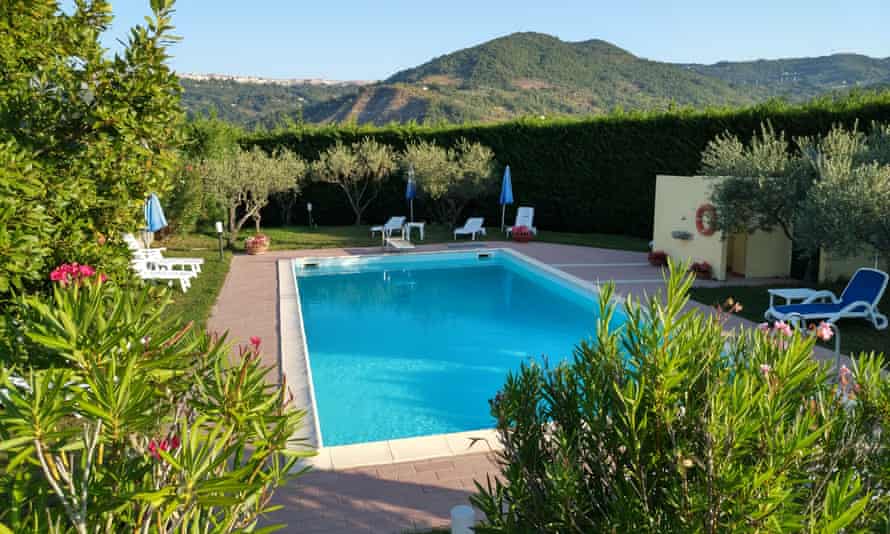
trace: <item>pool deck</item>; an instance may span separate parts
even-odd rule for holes
[[[451,436],[422,438],[323,449],[314,464],[319,468],[277,492],[274,501],[285,506],[269,519],[290,525],[284,532],[357,532],[402,533],[447,526],[450,508],[465,503],[474,490],[474,480],[483,483],[498,472],[494,453],[499,447],[495,433],[480,430]],[[287,344],[303,343],[294,337],[294,325],[279,324],[279,316],[294,319],[295,297],[290,304],[279,293],[279,260],[306,257],[381,254],[381,247],[339,249],[276,251],[260,256],[237,255],[233,258],[230,270],[208,324],[210,331],[230,331],[230,340],[243,343],[253,335],[262,338],[263,362],[280,370],[282,331]],[[509,248],[588,282],[615,281],[617,295],[640,297],[662,290],[664,286],[661,269],[649,265],[645,253],[546,243],[517,244],[506,242],[473,244],[480,248]],[[302,371],[289,370],[289,374],[302,374],[302,380],[288,376],[288,383],[294,385],[297,402],[305,406],[311,399],[305,364]],[[467,250],[474,247],[462,241],[457,247],[447,244],[417,246],[411,253],[450,250]],[[787,284],[786,280],[759,280],[733,279],[731,285],[754,284],[772,286]],[[728,329],[755,324],[732,315],[725,324]],[[818,348],[815,357],[820,360],[834,358],[830,351]],[[688,305],[713,314],[711,307],[691,301]],[[697,281],[696,285],[715,286],[721,282]],[[311,416],[306,425],[315,426]]]

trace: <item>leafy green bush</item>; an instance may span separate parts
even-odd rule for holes
[[[0,299],[6,298],[9,285],[30,291],[43,288],[39,268],[77,259],[123,274],[127,267],[125,246],[99,246],[107,238],[114,240],[120,231],[131,231],[140,224],[142,204],[148,193],[168,194],[180,144],[181,113],[178,80],[167,64],[166,46],[176,38],[171,35],[172,0],[152,1],[152,15],[143,26],[133,27],[122,51],[110,57],[99,38],[112,20],[108,1],[77,2],[68,9],[56,0],[14,0],[0,3],[0,139],[4,180],[22,183],[20,192],[2,185],[3,205],[19,199],[9,195],[23,194],[26,201],[43,204],[41,228],[25,217],[18,230],[29,224],[28,237],[21,234],[1,245],[4,258],[30,255],[35,275],[22,275],[18,262],[0,262]],[[36,180],[42,192],[35,192],[31,186]],[[34,213],[37,207],[15,208]],[[20,166],[9,164],[14,160],[29,164]]]
[[[611,327],[617,311],[610,288],[602,296],[601,315],[596,335],[579,345],[571,362],[553,367],[526,366],[509,378],[491,406],[505,448],[501,456],[503,482],[491,481],[471,499],[488,517],[478,532],[797,532],[886,531],[887,523],[888,437],[890,386],[881,376],[882,356],[863,356],[852,373],[844,367],[834,381],[826,369],[812,358],[814,337],[792,334],[787,325],[777,323],[774,331],[746,330],[734,338],[723,337],[723,318],[684,310],[691,279],[674,268],[664,298],[656,297],[641,305],[625,304],[626,324],[620,328]]]
[[[430,126],[411,124],[378,127],[350,125],[300,126],[285,132],[257,133],[241,139],[245,146],[258,145],[269,151],[282,146],[296,151],[306,160],[315,160],[319,153],[338,142],[348,144],[368,136],[401,152],[411,142],[428,141],[444,148],[453,148],[459,138],[480,143],[493,151],[499,165],[511,165],[515,197],[520,204],[534,206],[536,225],[547,230],[628,234],[651,239],[652,231],[656,174],[694,175],[701,166],[701,154],[709,141],[724,132],[747,138],[766,121],[790,137],[825,133],[836,123],[850,126],[857,120],[866,125],[872,120],[890,121],[890,91],[855,94],[845,98],[823,99],[802,106],[775,102],[739,109],[680,110],[648,113],[618,113],[594,118],[542,120],[531,118],[495,124],[474,124]],[[316,184],[303,190],[301,201],[312,201],[320,224],[348,224],[354,222],[354,214],[339,190],[328,184]],[[365,214],[367,220],[380,220],[405,211],[403,176],[392,176]],[[501,219],[495,190],[468,206],[473,213],[493,221]],[[417,218],[432,216],[424,204],[415,205]]]
[[[272,490],[287,481],[298,458],[311,454],[291,437],[301,425],[304,413],[288,408],[284,389],[270,384],[259,357],[259,339],[233,359],[225,339],[195,333],[171,321],[165,309],[166,298],[151,291],[123,290],[83,268],[57,278],[68,283],[56,286],[51,298],[22,297],[23,317],[0,343],[0,501],[0,524],[15,532],[234,532],[252,528],[261,514],[268,510]]]
[[[39,178],[40,171],[27,152],[19,149],[13,140],[0,144],[0,255],[3,259],[0,263],[0,296],[14,290],[19,291],[45,282],[46,259],[51,255],[50,246],[55,229],[47,208],[55,201],[46,191]]]

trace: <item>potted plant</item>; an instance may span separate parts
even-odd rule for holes
[[[270,240],[268,236],[262,233],[258,233],[245,239],[245,249],[248,255],[255,255],[262,254],[268,251]]]
[[[650,265],[658,267],[667,265],[668,255],[664,251],[660,250],[656,250],[648,252],[648,260]]]
[[[524,226],[518,226],[513,228],[511,232],[512,237],[515,242],[524,243],[530,242],[533,236],[531,231],[528,227],[523,225]]]
[[[710,280],[712,277],[712,269],[709,263],[703,260],[703,261],[693,263],[688,270],[692,273],[694,273],[697,278],[705,280]]]

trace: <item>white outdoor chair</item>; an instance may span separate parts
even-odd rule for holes
[[[533,235],[537,235],[537,230],[533,223],[534,223],[534,207],[519,207],[517,211],[514,225],[507,228],[506,233],[508,237],[512,234],[513,227],[525,226],[531,231]]]
[[[395,216],[397,217],[392,217],[383,225],[372,226],[370,230],[371,236],[372,238],[376,232],[380,232],[384,234],[384,237],[388,238],[392,236],[393,232],[398,231],[403,238],[404,236],[404,228],[406,217],[402,216]]]
[[[459,235],[471,235],[471,240],[476,240],[477,234],[486,235],[486,229],[482,226],[484,222],[484,218],[478,217],[476,218],[469,218],[463,227],[454,230],[454,239],[456,240]]]

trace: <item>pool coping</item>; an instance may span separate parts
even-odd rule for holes
[[[496,429],[492,428],[326,447],[322,439],[301,306],[293,268],[295,263],[357,256],[341,256],[333,255],[277,259],[279,314],[279,378],[287,377],[287,384],[293,395],[294,408],[305,410],[308,424],[293,437],[317,449],[317,454],[304,463],[318,470],[338,470],[375,465],[383,465],[409,461],[451,457],[465,454],[498,451],[504,449]],[[459,251],[463,253],[502,253],[529,264],[567,282],[600,295],[602,291],[600,284],[587,281],[509,248],[483,247]],[[425,254],[454,254],[454,250],[407,252],[398,255]],[[356,255],[360,257],[394,256],[374,253]],[[614,295],[612,301],[620,301]]]

